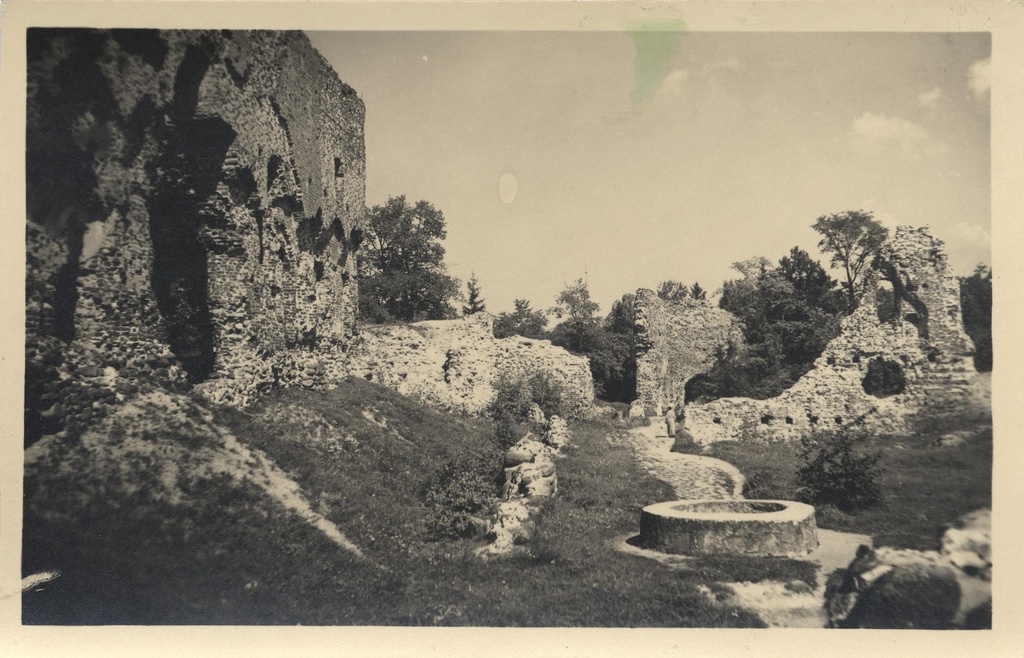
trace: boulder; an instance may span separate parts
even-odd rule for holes
[[[629,407],[628,414],[628,418],[645,418],[645,410],[644,405],[640,399],[632,401]]]
[[[939,550],[921,551],[883,547],[876,549],[861,545],[856,557],[847,568],[836,571],[828,580],[825,595],[825,606],[830,626],[844,628],[899,628],[930,629],[991,627],[991,585],[990,510],[984,509],[965,515],[942,534]]]

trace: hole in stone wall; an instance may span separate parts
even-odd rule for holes
[[[893,284],[889,281],[883,280],[878,283],[875,294],[875,306],[879,323],[894,322],[899,316],[899,303],[894,291]]]
[[[322,281],[324,274],[324,264],[320,261],[314,261],[314,273],[316,281]]]
[[[931,363],[935,363],[940,353],[932,347],[926,354],[927,360]]]
[[[843,420],[841,416],[834,416],[834,421],[836,425],[842,425]]]
[[[715,424],[722,424],[722,420],[720,417],[716,416],[717,417],[714,417],[712,422]]]
[[[859,364],[861,360],[861,356],[859,352],[855,352],[852,356],[851,359],[853,363],[858,364]]]
[[[762,415],[761,422],[761,423],[766,425],[770,425],[774,419],[773,415],[768,414]]]
[[[834,357],[830,356],[826,359],[827,366],[828,365],[835,365],[836,361]]]
[[[336,156],[334,159],[334,174],[336,178],[342,178],[344,175],[344,171],[342,165],[342,160]]]
[[[816,415],[808,415],[808,420],[811,425],[816,425],[819,421],[819,417]]]
[[[877,357],[869,362],[866,374],[862,382],[863,389],[867,393],[876,397],[886,397],[902,393],[906,386],[906,381],[902,366],[897,362],[888,360],[881,357]]]
[[[794,423],[794,421],[792,417],[787,417],[789,416],[785,417],[785,423],[788,425],[793,425]]]

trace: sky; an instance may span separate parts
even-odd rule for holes
[[[737,275],[730,264],[760,255],[776,261],[797,245],[828,264],[817,248],[818,236],[810,227],[819,215],[866,209],[887,226],[926,225],[945,242],[954,274],[970,274],[978,263],[990,264],[990,35],[983,33],[454,32],[384,32],[307,32],[313,44],[366,104],[367,205],[383,204],[390,195],[428,201],[444,213],[448,230],[445,261],[450,273],[464,282],[475,273],[489,312],[511,311],[514,298],[529,299],[533,308],[550,308],[563,287],[583,277],[604,314],[621,295],[670,279],[699,284],[712,292]]]

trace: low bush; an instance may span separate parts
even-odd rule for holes
[[[433,514],[428,525],[431,535],[437,539],[465,538],[481,536],[486,530],[485,517],[496,500],[498,492],[497,478],[501,471],[500,453],[496,449],[479,455],[457,457],[436,473],[426,490],[425,501]]]
[[[496,394],[487,411],[496,424],[495,430],[499,445],[502,449],[506,449],[512,445],[528,431],[532,429],[528,422],[529,411],[531,404],[536,403],[547,417],[554,415],[567,416],[562,386],[547,372],[539,372],[529,377],[521,378],[501,378],[496,387]]]
[[[820,433],[802,441],[800,453],[802,465],[797,469],[798,499],[817,505],[833,505],[841,511],[850,512],[879,506],[883,500],[880,482],[882,473],[879,464],[881,453],[868,451],[865,447],[866,435],[841,430],[836,432]]]

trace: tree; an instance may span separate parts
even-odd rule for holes
[[[991,371],[993,359],[992,352],[991,320],[992,300],[992,271],[980,263],[970,277],[959,277],[962,314],[965,332],[972,338],[975,345],[974,365],[978,371],[985,372]]]
[[[468,316],[485,311],[485,301],[480,296],[480,288],[475,273],[472,273],[467,283],[467,305],[462,306],[462,312],[464,316]]]
[[[517,335],[530,338],[540,338],[544,335],[544,331],[547,324],[547,318],[543,312],[531,309],[529,301],[522,299],[515,299],[514,304],[515,311],[511,313],[501,312],[494,321],[493,330],[495,338],[502,338]]]
[[[693,299],[698,300],[706,300],[706,292],[697,281],[690,287],[690,295]]]
[[[407,203],[404,196],[390,197],[385,204],[373,207],[368,211],[360,269],[360,316],[372,322],[409,321],[453,318],[456,314],[450,300],[458,296],[459,280],[447,275],[443,260],[445,252],[441,242],[446,236],[444,215],[426,201],[419,201],[413,206]]]
[[[836,295],[836,281],[830,277],[823,267],[806,252],[798,247],[793,247],[788,255],[779,260],[779,269],[781,275],[792,284],[795,292],[805,304],[823,309],[838,309]]]
[[[688,296],[689,292],[687,286],[679,281],[671,280],[666,280],[659,283],[657,291],[657,296],[662,299],[667,301],[683,299]]]
[[[559,319],[566,317],[573,321],[594,321],[594,316],[599,310],[599,305],[591,300],[589,291],[583,279],[579,279],[568,286],[561,292],[556,300],[556,304],[552,311]]]
[[[871,212],[858,210],[818,217],[812,228],[823,236],[818,245],[822,252],[831,255],[831,267],[843,269],[845,276],[842,286],[847,295],[848,310],[852,312],[858,306],[863,293],[863,275],[866,269],[870,268],[882,244],[888,237],[888,229],[875,220]]]
[[[844,304],[835,304],[836,284],[803,250],[795,248],[774,267],[766,258],[754,258],[732,264],[743,277],[723,284],[719,306],[737,316],[742,321],[745,345],[728,355],[705,376],[693,379],[687,387],[687,399],[743,396],[763,399],[777,395],[787,388],[808,370],[827,344],[839,331],[838,311]]]

